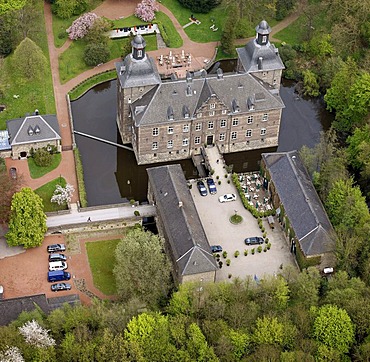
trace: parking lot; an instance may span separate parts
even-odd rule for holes
[[[197,180],[191,181],[192,187],[190,190],[210,245],[221,245],[224,251],[228,253],[227,258],[231,260],[230,266],[226,265],[225,260],[221,255],[221,260],[223,264],[222,268],[218,270],[216,277],[217,281],[229,279],[229,273],[233,277],[239,277],[243,278],[249,275],[260,279],[266,274],[274,274],[279,272],[281,266],[296,265],[295,260],[291,254],[283,232],[280,225],[275,222],[275,228],[271,229],[265,219],[263,222],[272,248],[266,252],[257,253],[257,249],[258,245],[250,246],[246,246],[244,242],[245,238],[253,236],[262,236],[262,232],[259,228],[257,221],[243,206],[239,196],[231,180],[229,184],[224,176],[225,172],[221,165],[216,171],[214,176],[218,175],[222,185],[218,185],[216,177],[213,177],[215,181],[218,192],[214,195],[201,196],[196,185]],[[219,196],[228,193],[235,193],[237,200],[223,203],[218,202]],[[240,224],[236,225],[232,224],[228,219],[236,213],[244,218]],[[240,255],[236,258],[234,256],[234,251],[239,251]],[[252,248],[255,248],[255,255],[250,254]],[[248,255],[244,256],[244,249],[248,249]]]

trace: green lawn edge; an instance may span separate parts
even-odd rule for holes
[[[104,294],[108,296],[116,294],[116,287],[115,278],[113,273],[113,269],[115,264],[115,250],[117,246],[121,239],[111,239],[113,240],[108,240],[89,242],[85,243],[88,259],[93,279],[94,286],[98,289]]]
[[[33,158],[29,157],[27,160],[31,178],[36,179],[41,177],[58,167],[61,161],[61,153],[57,153],[53,155],[53,156],[51,165],[47,167],[41,167],[36,165]]]
[[[35,190],[33,191],[37,194],[42,198],[44,207],[44,212],[54,212],[67,209],[67,205],[66,204],[62,205],[59,205],[50,201],[53,195],[57,185],[64,187],[66,186],[66,181],[63,177],[59,177],[43,185]]]

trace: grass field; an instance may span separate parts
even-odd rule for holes
[[[117,245],[120,241],[118,238],[113,240],[108,240],[91,242],[87,242],[86,244],[87,253],[90,267],[93,277],[93,281],[96,288],[106,295],[112,295],[116,293],[116,289],[115,280],[113,273],[113,269],[115,264],[115,250]]]
[[[67,209],[67,205],[66,204],[62,205],[58,205],[57,203],[53,203],[50,201],[52,197],[57,185],[61,185],[63,187],[67,186],[66,185],[66,180],[62,177],[58,177],[58,178],[46,184],[35,190],[35,193],[39,195],[42,198],[44,206],[44,212],[50,212],[62,210],[66,210]]]
[[[39,79],[26,79],[20,76],[18,72],[13,67],[13,54],[7,57],[2,61],[0,58],[0,83],[4,90],[4,96],[0,102],[6,106],[6,110],[0,113],[0,129],[6,129],[6,120],[22,117],[26,114],[34,112],[35,108],[39,110],[41,114],[55,114],[55,104],[51,74],[49,62],[49,57],[46,33],[43,15],[43,2],[37,2],[37,16],[35,20],[35,27],[36,31],[31,32],[29,36],[42,50],[47,60],[47,66],[43,77]],[[14,98],[13,95],[19,95],[19,98]]]
[[[32,179],[36,179],[41,177],[58,167],[61,161],[61,153],[58,153],[53,155],[53,159],[51,165],[47,167],[40,167],[35,164],[34,160],[31,156],[27,159],[31,177]]]

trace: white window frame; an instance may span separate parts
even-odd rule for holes
[[[264,113],[262,116],[262,121],[268,121],[268,113]]]
[[[209,114],[209,116],[214,116],[215,115],[215,111],[210,111]]]
[[[234,131],[232,132],[231,133],[231,140],[236,140],[237,138],[237,133],[238,132]]]
[[[208,128],[209,130],[214,129],[214,121],[208,121]]]
[[[226,127],[227,123],[228,122],[224,119],[223,118],[220,122],[220,127],[222,128]]]
[[[167,143],[167,148],[169,149],[173,148],[173,140],[168,140]]]
[[[182,141],[182,146],[188,146],[189,142],[188,138],[184,138]]]
[[[159,134],[159,129],[160,128],[156,127],[152,129],[152,136],[158,136]]]
[[[197,145],[201,143],[201,137],[199,136],[195,136],[194,140],[194,144]]]
[[[202,117],[202,113],[198,113],[197,116],[197,118],[201,118]]]
[[[196,123],[195,128],[196,131],[201,131],[202,129],[202,123]]]
[[[246,132],[246,137],[249,137],[247,138],[252,137],[252,129],[247,129]]]
[[[216,105],[215,103],[211,103],[210,105],[210,109],[215,109]]]
[[[219,136],[219,141],[225,141],[226,136],[225,133],[220,133]]]
[[[174,127],[172,126],[168,126],[167,134],[168,133],[169,134],[173,134],[174,132]]]
[[[233,118],[232,121],[232,126],[238,126],[239,125],[239,121],[238,118]]]
[[[185,124],[184,126],[183,124],[183,131],[184,133],[189,132],[189,124]]]
[[[261,137],[262,136],[266,135],[267,131],[266,128],[261,128],[260,133]]]
[[[227,110],[225,109],[223,109],[222,112],[223,116],[225,114],[227,114]]]
[[[247,117],[247,124],[252,124],[254,119],[253,115],[251,115]]]
[[[157,150],[158,148],[158,142],[156,141],[152,143],[152,150]]]

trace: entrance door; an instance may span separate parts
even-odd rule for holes
[[[209,135],[208,137],[207,135],[207,145],[213,145],[213,135]]]
[[[26,151],[22,151],[21,153],[20,151],[20,158],[26,158],[27,156],[27,152]]]

